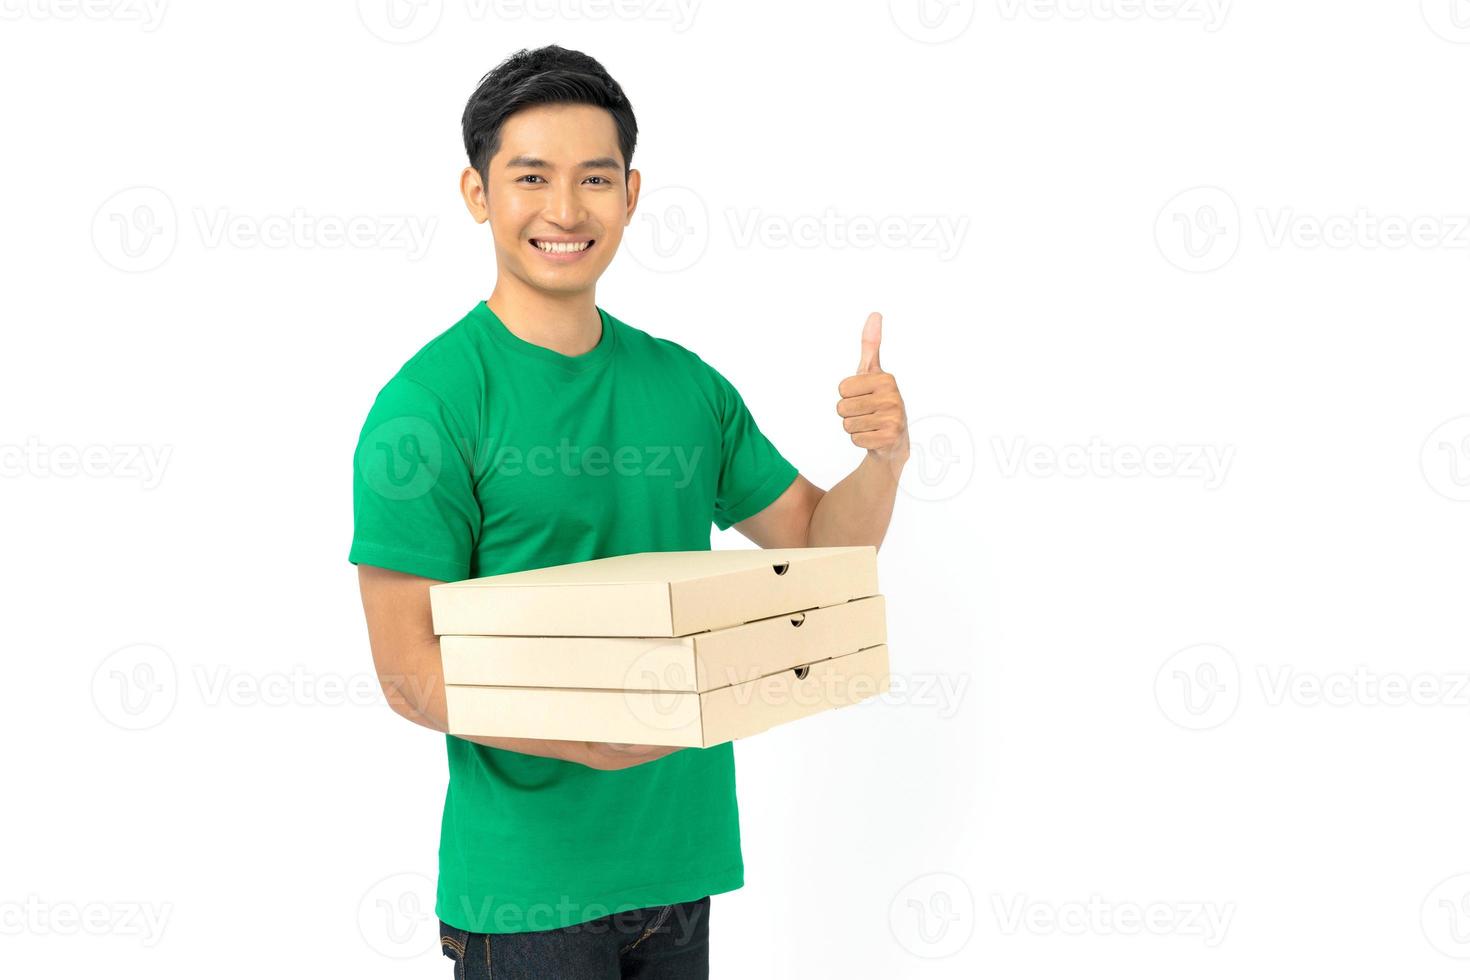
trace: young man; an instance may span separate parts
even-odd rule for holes
[[[434,583],[646,551],[709,550],[710,524],[736,528],[760,548],[881,544],[908,449],[904,408],[893,377],[878,366],[881,322],[875,313],[863,330],[859,373],[841,382],[836,412],[865,457],[853,473],[825,493],[801,476],[761,432],[731,382],[687,348],[636,329],[595,306],[595,289],[636,209],[641,175],[630,166],[638,129],[629,101],[597,60],[552,46],[517,53],[484,77],[464,110],[463,134],[469,161],[459,183],[470,214],[492,231],[498,275],[492,295],[417,352],[381,389],[363,427],[355,459],[353,563],[357,565],[374,664],[394,711],[438,733],[448,730],[438,644],[432,631],[428,590]],[[444,953],[457,961],[456,976],[567,978],[694,978],[706,976],[709,896],[743,886],[732,744],[697,749],[446,735],[450,779],[443,814],[436,908]]]

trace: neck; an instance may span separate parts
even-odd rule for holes
[[[486,303],[512,334],[531,343],[568,356],[578,356],[596,348],[601,338],[601,320],[596,308],[594,292],[590,290],[573,294],[549,294],[531,289],[523,283],[501,277]]]

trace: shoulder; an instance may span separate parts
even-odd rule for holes
[[[608,313],[609,319],[614,321],[620,331],[621,341],[629,355],[653,362],[658,362],[661,367],[687,375],[702,386],[717,387],[729,384],[716,369],[696,352],[673,340],[631,326]]]
[[[387,402],[402,409],[440,410],[446,412],[458,425],[465,426],[476,416],[476,406],[482,401],[486,375],[487,353],[483,326],[475,310],[471,310],[452,325],[434,336],[405,361],[379,390],[378,402]]]
[[[676,379],[686,393],[707,407],[712,417],[721,420],[731,415],[732,406],[739,402],[739,395],[729,381],[707,361],[694,351],[677,342],[628,325],[622,321],[616,321],[627,354],[639,360],[650,370],[665,379]]]
[[[487,355],[485,328],[478,305],[452,325],[432,338],[402,364],[396,376],[407,378],[438,394],[462,390],[467,384],[484,377],[484,365]]]

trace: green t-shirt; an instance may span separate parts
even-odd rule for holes
[[[723,530],[765,508],[790,486],[798,473],[761,432],[732,384],[692,351],[622,323],[599,308],[603,330],[597,347],[574,358],[516,337],[482,301],[452,327],[429,342],[381,389],[364,424],[356,452],[353,492],[355,526],[349,560],[440,580],[455,580],[646,551],[709,550],[711,521]],[[659,760],[615,772],[488,747],[446,734],[449,780],[442,820],[436,914],[448,924],[474,932],[505,933],[560,928],[627,909],[672,904],[740,888],[743,880],[732,744],[680,750]]]

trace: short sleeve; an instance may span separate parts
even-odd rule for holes
[[[713,520],[721,531],[760,512],[777,499],[792,483],[798,474],[797,468],[784,457],[761,431],[737,390],[717,371],[711,367],[710,371],[716,386],[721,418],[721,459]]]
[[[399,374],[381,389],[364,423],[354,457],[353,496],[354,532],[348,560],[443,581],[456,581],[468,578],[481,521],[472,468],[463,449],[473,444],[440,399],[425,386]]]

